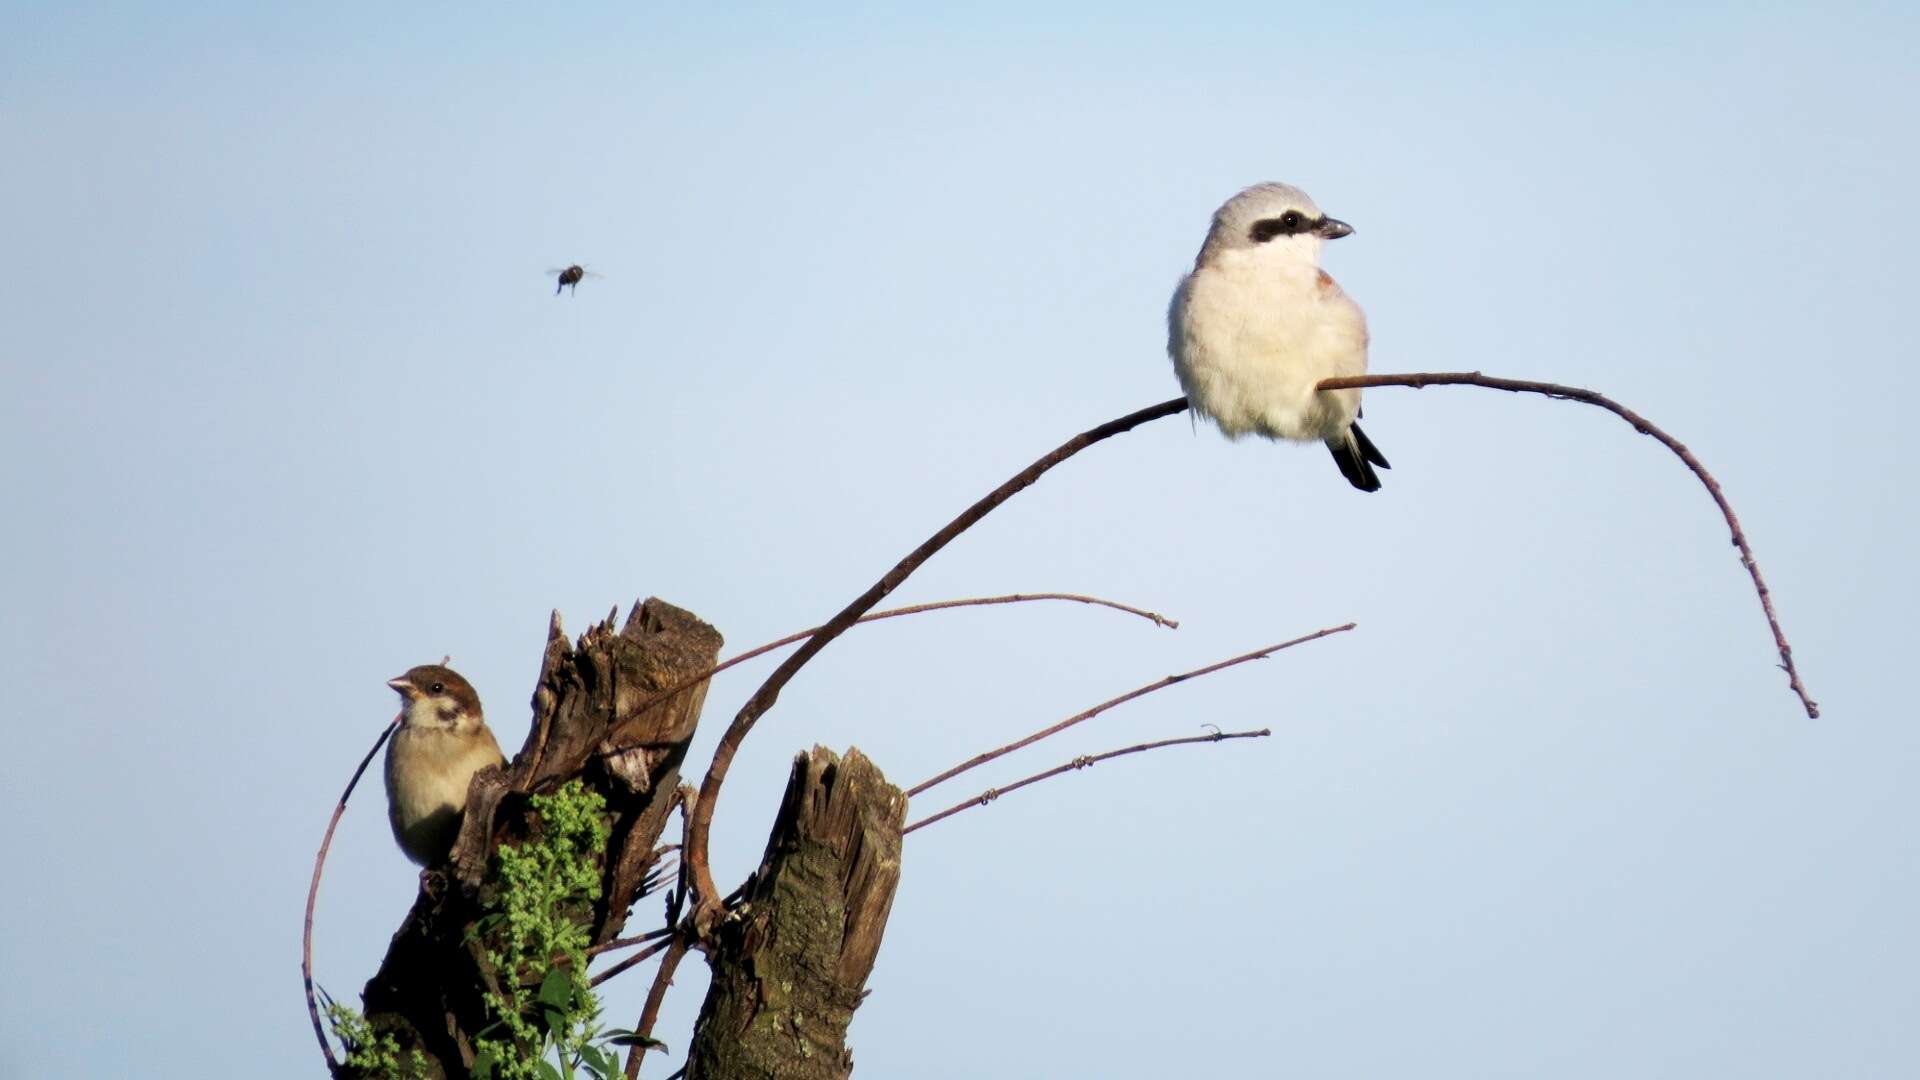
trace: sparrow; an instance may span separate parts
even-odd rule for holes
[[[1391,467],[1355,422],[1360,414],[1360,390],[1314,391],[1320,379],[1365,373],[1369,338],[1363,311],[1318,264],[1323,242],[1352,234],[1351,225],[1325,215],[1303,190],[1281,183],[1261,183],[1236,194],[1217,210],[1192,271],[1181,280],[1170,303],[1168,349],[1177,377],[1195,414],[1211,419],[1229,439],[1255,433],[1270,439],[1324,442],[1346,480],[1361,491],[1377,491],[1381,485],[1373,466]]]
[[[457,835],[471,777],[483,767],[503,764],[504,757],[484,718],[481,704],[473,687],[461,675],[442,665],[423,665],[387,682],[402,698],[402,722],[390,741],[384,762],[390,824],[400,849],[412,862],[425,867],[447,856]]]

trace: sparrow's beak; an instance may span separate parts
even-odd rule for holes
[[[387,682],[388,686],[396,691],[405,699],[410,701],[417,696],[417,692],[404,676],[392,679]]]
[[[1350,225],[1343,221],[1327,217],[1321,223],[1315,231],[1321,237],[1329,240],[1341,238],[1350,235],[1354,230]]]

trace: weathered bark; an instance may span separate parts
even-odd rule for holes
[[[473,779],[458,841],[447,861],[423,874],[423,888],[364,993],[365,1012],[376,1031],[395,1034],[403,1051],[419,1048],[438,1077],[467,1077],[473,1064],[473,1035],[489,1023],[481,994],[511,973],[491,971],[482,942],[469,940],[469,931],[491,900],[485,877],[492,854],[502,843],[517,843],[528,836],[527,797],[580,777],[607,800],[612,832],[603,868],[601,897],[588,917],[595,943],[617,937],[660,854],[658,841],[673,806],[681,765],[708,689],[704,683],[647,707],[650,698],[713,667],[722,641],[717,631],[684,610],[652,598],[634,608],[623,629],[615,632],[613,615],[570,645],[555,613],[533,702],[533,723],[522,748],[505,770],[485,770]]]
[[[853,1060],[844,1038],[880,946],[900,874],[901,831],[907,800],[864,755],[850,748],[844,760],[817,746],[811,753],[797,755],[783,804],[744,904],[719,927],[708,957],[713,977],[690,1047],[686,1080],[843,1080],[851,1074]]]

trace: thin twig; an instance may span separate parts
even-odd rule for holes
[[[1265,658],[1278,651],[1352,629],[1358,624],[1350,623],[1324,629],[1284,642],[1269,646],[1191,671],[1166,677],[1101,703],[1009,744],[973,757],[908,790],[909,797],[914,797],[933,787],[974,768],[1056,734],[1112,708],[1163,688],[1254,660]]]
[[[684,936],[673,938],[671,948],[663,959],[649,992],[635,1032],[643,1040],[650,1040],[667,990],[671,983],[675,972],[688,947]],[[649,1045],[646,1041],[637,1041],[631,1046],[624,1069],[627,1080],[637,1080],[641,1059]]]
[[[591,956],[635,945],[644,944],[667,936],[674,932],[672,927],[664,927],[638,936],[616,939],[592,946],[586,950],[587,955]]]
[[[965,607],[999,605],[1039,601],[1067,601],[1103,607],[1138,616],[1164,628],[1178,629],[1180,623],[1159,613],[1096,597],[1071,593],[1050,592],[956,599],[912,605],[866,614],[855,620],[855,625],[926,612]],[[700,684],[737,665],[806,638],[823,630],[824,626],[816,626],[790,634],[731,657],[704,672],[686,679],[652,696],[635,711],[641,711]],[[614,747],[602,752],[611,755],[632,748]]]
[[[960,514],[913,551],[819,629],[771,673],[738,713],[720,740],[704,778],[691,822],[686,858],[695,888],[696,910],[717,910],[720,894],[714,882],[709,859],[709,840],[712,816],[724,779],[744,738],[757,722],[776,702],[782,689],[804,665],[896,588],[933,555],[967,529],[1057,465],[1091,445],[1148,422],[1185,411],[1189,404],[1183,397],[1148,407],[1081,433],[1027,467]]]
[[[1685,445],[1640,415],[1596,391],[1558,384],[1484,376],[1477,372],[1447,372],[1359,376],[1321,380],[1316,389],[1324,390],[1398,386],[1417,388],[1438,385],[1465,385],[1518,393],[1532,393],[1594,405],[1616,414],[1640,433],[1652,436],[1675,454],[1699,479],[1720,509],[1742,562],[1750,576],[1773,637],[1792,691],[1798,696],[1809,718],[1819,718],[1819,709],[1803,685],[1793,661],[1792,652],[1775,613],[1767,587],[1735,513],[1716,480]]]
[[[653,945],[637,952],[604,971],[592,977],[589,982],[590,987],[597,987],[612,978],[656,955],[662,951],[671,947],[680,939],[676,936],[657,942]]]
[[[1001,788],[989,788],[978,795],[906,826],[903,830],[904,835],[975,806],[983,806],[1008,793],[1063,773],[1079,770],[1112,758],[1177,745],[1218,742],[1227,740],[1270,736],[1270,729],[1228,733],[1216,731],[1203,735],[1155,741],[1093,755],[1077,757],[1062,765],[1027,777]]]
[[[305,910],[302,951],[302,974],[307,1005],[315,1033],[331,1070],[337,1069],[338,1063],[328,1042],[320,1016],[312,975],[312,938],[314,915],[323,867],[336,827],[344,812],[349,798],[371,761],[401,722],[401,716],[397,716],[381,733],[353,773],[341,795],[331,816],[315,858]]]

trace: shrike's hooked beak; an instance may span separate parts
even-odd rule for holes
[[[1323,238],[1329,240],[1341,238],[1352,234],[1354,230],[1350,225],[1343,221],[1326,216],[1316,230],[1316,233]]]

